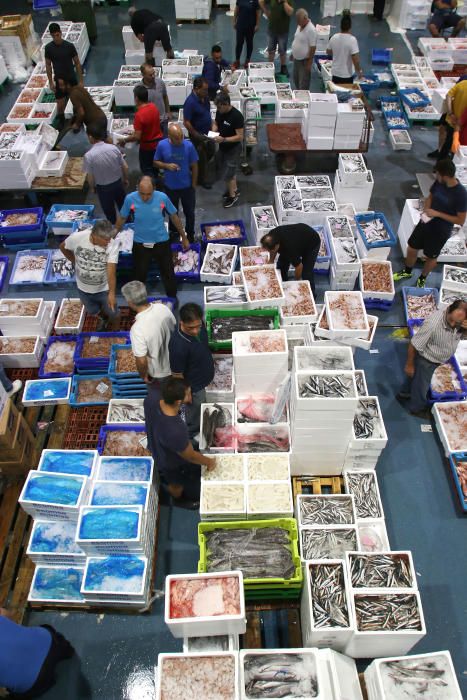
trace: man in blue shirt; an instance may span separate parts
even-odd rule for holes
[[[195,214],[196,198],[195,189],[197,185],[198,171],[198,162],[199,158],[196,150],[191,141],[184,139],[182,130],[179,124],[170,124],[168,132],[168,138],[159,142],[156,150],[154,164],[156,168],[164,171],[165,192],[178,212],[179,203],[181,202],[185,218],[185,229],[190,242],[194,242],[195,226]],[[170,225],[171,235],[175,232],[174,228]]]
[[[186,417],[189,436],[192,440],[200,432],[200,412],[201,404],[206,402],[206,388],[212,381],[214,377],[214,364],[208,341],[207,331],[203,321],[203,312],[200,306],[194,303],[187,303],[180,308],[180,326],[173,331],[169,344],[169,357],[172,375],[183,379],[190,385],[192,393],[192,402],[186,406]]]
[[[209,165],[215,155],[215,145],[213,141],[207,137],[208,132],[212,129],[212,121],[210,105],[208,94],[208,83],[206,79],[202,77],[196,77],[193,82],[193,91],[186,99],[183,107],[184,117],[184,124],[197,151],[199,156],[199,183],[206,189],[211,189],[212,186],[209,171]]]
[[[222,58],[222,48],[218,45],[213,45],[211,52],[211,57],[205,57],[203,66],[202,77],[206,79],[208,83],[208,94],[210,100],[214,100],[218,91],[221,89],[222,71],[229,69],[230,65],[228,61]]]
[[[164,215],[167,214],[178,232],[184,249],[189,249],[189,242],[180,220],[172,203],[165,193],[154,190],[154,186],[151,176],[142,176],[138,183],[138,190],[127,195],[117,220],[116,225],[117,232],[121,230],[131,213],[134,219],[133,262],[133,274],[135,279],[145,283],[151,262],[153,258],[158,264],[166,295],[175,298],[177,294],[177,287],[168,232],[165,226]]]
[[[6,688],[15,697],[35,698],[41,695],[55,684],[55,667],[60,661],[70,658],[74,654],[74,649],[67,640],[52,627],[46,625],[39,627],[27,627],[19,625],[9,619],[7,611],[2,608],[0,612],[0,688]]]

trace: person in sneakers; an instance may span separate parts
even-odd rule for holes
[[[258,0],[236,0],[233,23],[236,34],[235,62],[232,67],[236,71],[240,66],[240,61],[244,43],[246,43],[246,54],[244,68],[247,69],[250,61],[253,50],[253,42],[255,33],[258,32],[261,15],[261,11]]]
[[[426,259],[420,276],[417,281],[417,287],[424,287],[428,275],[436,267],[439,254],[451,235],[454,225],[463,226],[466,220],[467,204],[467,191],[456,178],[456,165],[449,159],[439,160],[435,167],[436,179],[430,189],[430,193],[425,202],[425,207],[419,222],[408,240],[407,253],[404,268],[393,275],[395,282],[411,278],[416,263],[419,250],[423,250]]]
[[[240,111],[232,107],[229,94],[223,93],[216,98],[217,111],[212,129],[220,134],[215,139],[219,145],[218,158],[218,166],[220,175],[224,175],[227,188],[223,196],[223,208],[231,208],[237,201],[239,196],[236,175],[241,154],[244,128],[244,118]]]
[[[449,91],[446,97],[446,112],[441,116],[438,129],[438,148],[427,154],[427,157],[438,160],[442,160],[451,156],[454,134],[455,130],[459,128],[464,113],[467,108],[467,75],[462,75],[457,82]]]
[[[10,397],[14,396],[17,392],[21,390],[22,386],[22,380],[14,380],[12,383],[6,374],[3,364],[0,361],[0,383],[8,395]]]
[[[222,48],[218,45],[214,45],[212,48],[210,57],[205,57],[202,73],[202,77],[208,82],[208,96],[210,100],[214,100],[218,92],[221,88],[222,72],[230,68],[230,63],[222,57]]]
[[[406,380],[397,396],[398,401],[408,401],[408,408],[412,414],[422,418],[429,418],[430,414],[427,409],[427,394],[433,374],[437,367],[447,362],[455,353],[460,341],[467,338],[467,303],[457,299],[446,309],[441,309],[436,311],[428,317],[409,343],[407,359],[405,367]]]
[[[268,61],[273,62],[275,57],[276,47],[278,49],[281,67],[280,74],[288,76],[288,71],[286,63],[287,59],[287,47],[290,19],[294,11],[294,0],[259,0],[259,4],[261,9],[266,15],[268,19]]]
[[[293,60],[293,77],[296,90],[310,90],[311,75],[313,60],[316,49],[316,30],[305,9],[301,8],[296,13],[297,27],[291,48],[292,52],[289,60]]]
[[[72,43],[63,39],[61,28],[58,23],[50,23],[49,29],[52,39],[45,47],[44,52],[46,71],[50,89],[54,92],[56,98],[57,110],[57,125],[60,130],[64,128],[65,120],[64,114],[67,96],[59,86],[58,80],[66,78],[77,78],[79,86],[83,86],[83,73],[82,68],[75,45]]]

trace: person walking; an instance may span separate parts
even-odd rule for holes
[[[233,23],[236,35],[235,61],[232,67],[236,71],[240,66],[240,61],[244,43],[246,44],[246,53],[244,67],[247,70],[253,51],[254,35],[258,30],[261,17],[261,11],[258,0],[236,0],[236,6],[235,4]]]
[[[259,5],[261,9],[266,15],[268,19],[268,60],[273,63],[277,47],[279,54],[281,67],[280,74],[288,76],[287,62],[287,47],[290,19],[294,10],[294,0],[259,0]]]
[[[373,19],[374,19],[378,21],[382,21],[384,13],[386,0],[374,0],[373,7]]]
[[[159,112],[161,129],[165,139],[167,136],[168,122],[171,118],[171,112],[165,82],[160,78],[155,76],[155,68],[149,63],[143,63],[140,68],[142,76],[142,80],[140,84],[148,90],[148,100],[155,105]]]
[[[11,397],[20,391],[23,385],[22,381],[17,379],[12,382],[6,374],[5,369],[2,363],[0,361],[0,382],[8,396]]]
[[[131,213],[134,219],[134,236],[132,253],[133,257],[133,276],[135,280],[146,283],[150,265],[154,259],[158,264],[166,295],[175,299],[177,295],[177,285],[174,271],[172,253],[168,234],[164,221],[164,214],[167,213],[179,234],[183,248],[188,250],[189,242],[180,220],[176,213],[176,209],[166,194],[155,190],[152,179],[147,176],[142,176],[139,181],[137,191],[129,194],[125,197],[124,203],[116,222],[116,230],[120,231]]]
[[[83,125],[88,126],[91,124],[96,124],[107,139],[107,118],[104,112],[94,101],[92,97],[86,89],[81,85],[77,84],[76,77],[58,79],[59,90],[69,98],[73,106],[73,117],[71,123],[71,127],[74,133],[79,133]]]
[[[195,222],[196,190],[198,174],[198,154],[193,144],[188,139],[184,139],[180,124],[170,124],[168,138],[160,141],[156,150],[154,163],[155,167],[164,171],[165,192],[178,212],[178,207],[181,202],[185,218],[185,229],[189,241],[193,243],[195,235]],[[171,234],[177,233],[171,221],[170,228]]]
[[[204,189],[212,189],[211,181],[212,177],[209,172],[209,168],[214,157],[216,149],[214,142],[206,136],[212,128],[212,121],[210,104],[208,96],[208,81],[204,78],[199,76],[194,79],[192,92],[186,99],[183,107],[184,121],[184,125],[198,153],[199,159],[199,171],[198,175],[199,183]]]
[[[98,124],[90,124],[87,128],[87,134],[91,147],[85,154],[83,160],[83,171],[87,173],[89,185],[96,191],[103,211],[106,217],[113,225],[116,221],[116,207],[119,212],[123,204],[125,197],[125,189],[129,183],[129,176],[128,167],[118,147],[105,141],[105,135]]]
[[[7,689],[11,697],[28,699],[37,698],[41,696],[55,685],[55,672],[57,664],[64,660],[71,658],[75,652],[70,643],[50,625],[32,626],[25,626],[17,624],[10,618],[7,610],[0,608],[0,687]]]
[[[216,99],[217,110],[212,130],[219,133],[215,140],[219,147],[217,163],[220,177],[224,177],[226,185],[226,190],[223,195],[223,208],[231,208],[238,200],[239,194],[236,175],[241,155],[244,129],[244,118],[241,112],[232,106],[229,95],[222,92]]]
[[[200,306],[194,303],[187,303],[180,308],[180,319],[178,327],[173,330],[169,345],[170,366],[173,376],[183,378],[191,388],[192,401],[187,407],[186,416],[189,435],[191,440],[198,435],[200,430],[200,412],[201,404],[206,402],[206,388],[212,381],[214,377],[214,364],[209,345],[207,332],[203,319],[203,311]]]
[[[214,100],[218,92],[221,88],[222,76],[222,72],[228,69],[230,65],[228,61],[222,57],[222,48],[218,45],[214,45],[211,50],[211,57],[204,57],[202,76],[208,83],[208,95],[210,100]]]
[[[439,128],[438,149],[426,155],[430,158],[434,158],[438,160],[442,160],[450,156],[455,129],[459,129],[463,115],[467,108],[467,77],[461,76],[455,85],[448,92],[446,98],[446,111],[441,117],[439,124]]]
[[[205,466],[209,472],[215,468],[215,458],[204,455],[194,449],[189,438],[187,426],[180,413],[183,404],[189,404],[191,400],[191,391],[186,382],[180,378],[170,377],[160,388],[150,392],[144,401],[145,421],[149,448],[157,466],[163,488],[165,488],[172,498],[173,505],[190,509],[198,509],[200,494],[200,466]]]
[[[305,9],[301,8],[296,13],[297,27],[292,44],[290,60],[293,61],[293,78],[296,90],[310,90],[311,73],[312,69],[314,55],[316,50],[316,30]]]
[[[168,26],[161,16],[146,9],[137,10],[134,6],[127,11],[131,18],[131,27],[134,33],[140,41],[144,43],[145,55],[145,60],[155,66],[154,51],[154,47],[157,41],[161,43],[168,59],[174,58],[174,54],[173,50]]]
[[[160,115],[156,105],[149,101],[148,89],[142,85],[138,85],[133,89],[135,104],[137,109],[134,120],[134,133],[119,141],[119,145],[125,145],[132,142],[139,142],[139,161],[140,169],[143,175],[154,176],[154,170],[153,166],[154,156],[158,143],[163,137],[160,125]]]
[[[99,315],[98,331],[105,330],[119,330],[119,315],[116,297],[116,272],[119,254],[119,244],[115,239],[116,231],[110,222],[102,220],[95,223],[90,232],[88,229],[76,232],[69,236],[59,246],[62,254],[74,264],[79,298],[90,315]]]
[[[408,240],[407,251],[404,268],[394,273],[393,277],[395,282],[412,278],[419,250],[423,250],[426,259],[420,276],[417,281],[416,286],[421,288],[425,286],[427,276],[437,266],[437,259],[442,249],[450,237],[454,225],[463,226],[466,220],[467,204],[467,191],[456,177],[456,166],[449,158],[437,162],[435,169],[436,180],[431,187],[429,196],[425,201],[425,206],[419,221]]]
[[[65,121],[64,115],[67,96],[59,86],[58,83],[59,78],[69,79],[78,77],[78,84],[83,86],[83,72],[76,48],[72,43],[63,39],[60,25],[56,23],[51,23],[48,28],[53,40],[45,45],[44,54],[46,70],[50,90],[55,93],[57,108],[57,124],[60,131],[64,127]]]
[[[349,11],[343,11],[340,25],[341,31],[333,35],[328,42],[327,53],[332,59],[332,81],[336,84],[349,84],[353,83],[355,70],[360,78],[363,75],[360,63],[358,40],[351,33],[351,16]]]
[[[410,339],[405,369],[406,379],[396,398],[400,401],[408,401],[408,408],[412,414],[422,418],[429,418],[430,414],[427,410],[427,393],[430,387],[432,376],[438,366],[445,363],[454,355],[461,340],[467,339],[467,303],[457,299],[446,309],[437,310],[427,318],[414,336]]]
[[[436,0],[432,3],[433,13],[428,23],[428,28],[432,36],[436,38],[441,37],[445,29],[449,28],[453,29],[451,37],[454,38],[465,28],[465,18],[462,18],[456,11],[458,3],[457,0]]]
[[[303,223],[280,225],[270,231],[261,238],[261,246],[270,253],[270,262],[274,263],[276,257],[279,253],[278,266],[283,281],[287,281],[290,264],[295,268],[294,280],[309,280],[313,294],[315,295],[314,268],[321,243],[320,235],[309,225]]]
[[[176,328],[176,320],[170,309],[164,304],[157,302],[149,303],[146,286],[141,282],[135,280],[124,285],[121,291],[129,306],[136,314],[135,320],[130,331],[130,336],[133,355],[135,356],[137,369],[142,380],[151,387],[157,387],[171,374],[169,358],[169,343],[172,331]]]

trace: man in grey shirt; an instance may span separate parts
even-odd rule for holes
[[[409,400],[408,408],[412,414],[422,418],[429,418],[430,414],[427,410],[427,393],[430,386],[433,374],[438,366],[447,362],[455,353],[459,342],[467,337],[467,303],[457,299],[445,310],[436,311],[424,321],[422,325],[412,338],[409,344],[407,360],[405,365],[406,381],[402,389],[397,395],[399,401]]]
[[[155,68],[149,63],[143,63],[140,68],[142,76],[142,80],[140,84],[144,86],[148,91],[149,102],[153,102],[159,111],[161,128],[163,133],[164,138],[167,138],[168,130],[168,122],[172,117],[165,84],[161,78],[155,77]]]
[[[90,187],[95,189],[106,218],[114,225],[117,217],[115,206],[119,212],[123,204],[126,194],[124,188],[128,186],[128,167],[118,147],[105,141],[105,135],[98,124],[90,124],[87,129],[88,138],[92,146],[84,155],[83,168],[87,174]]]

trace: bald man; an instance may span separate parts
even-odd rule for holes
[[[179,124],[171,123],[168,128],[168,138],[160,141],[157,147],[154,158],[154,167],[163,171],[165,188],[166,193],[178,211],[179,203],[181,202],[185,218],[185,229],[189,241],[193,243],[195,232],[195,215],[196,197],[195,190],[198,178],[198,153],[190,140],[184,138],[182,130]],[[178,234],[170,222],[171,239]]]

